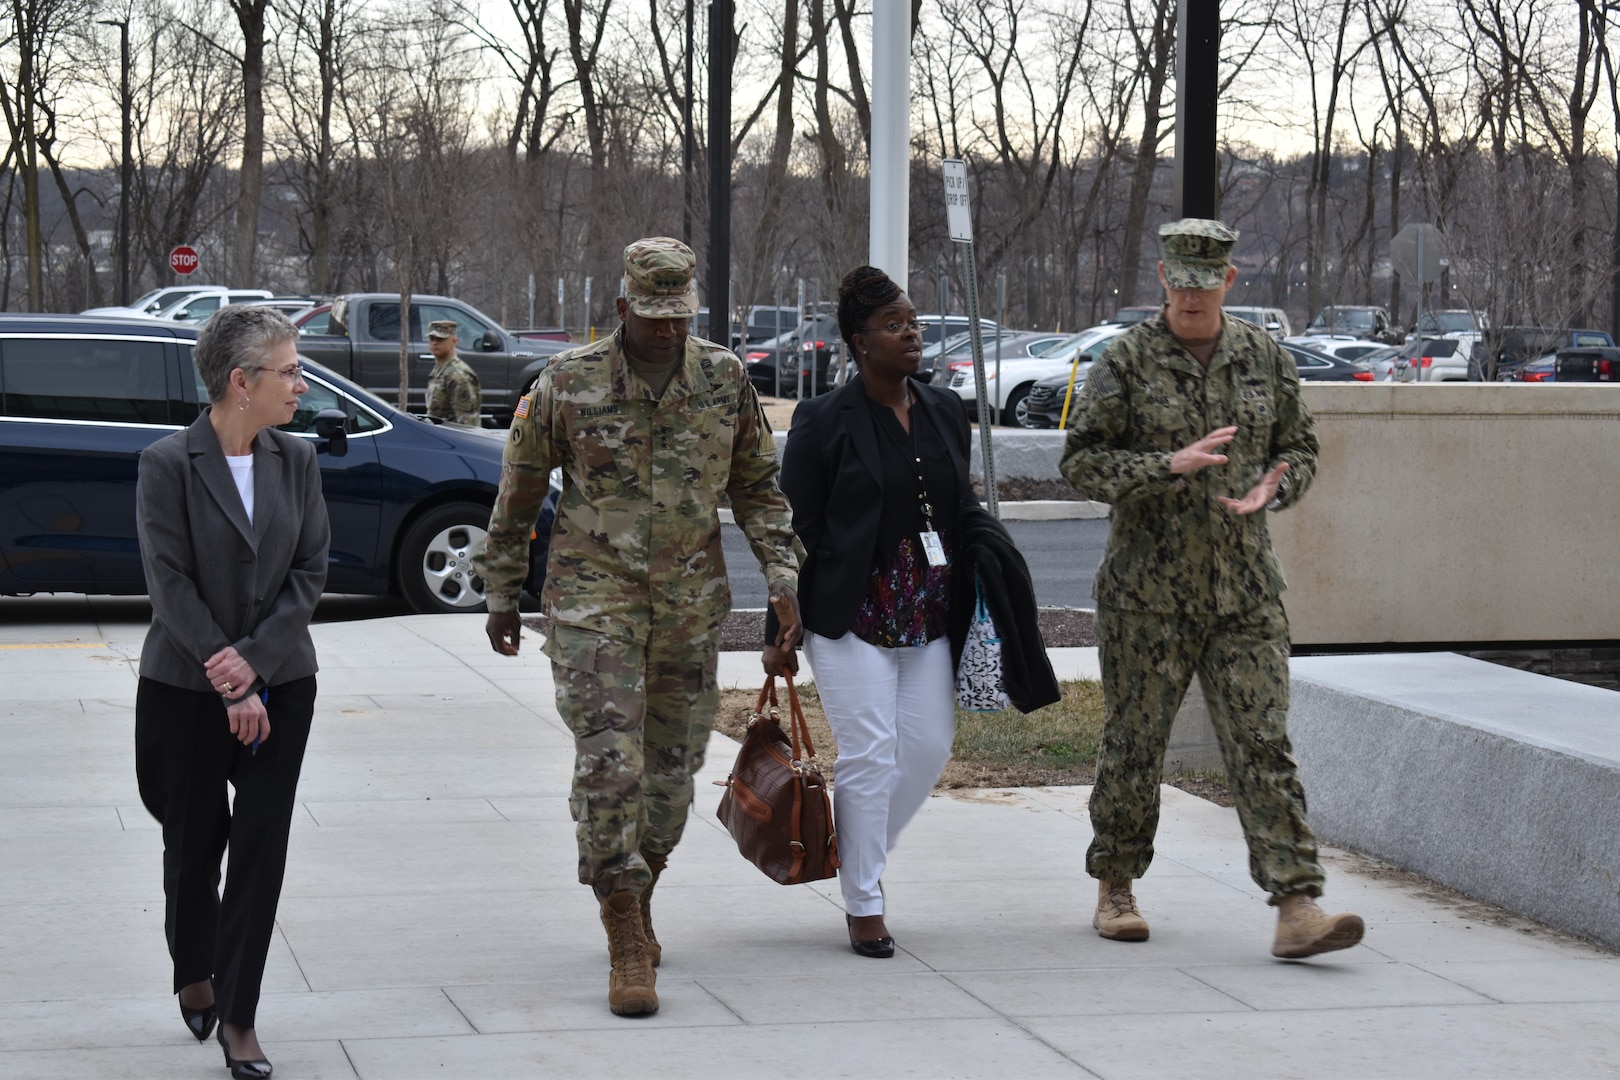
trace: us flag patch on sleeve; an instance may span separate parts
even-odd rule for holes
[[[516,407],[514,414],[515,419],[526,419],[530,412],[531,403],[529,397],[523,397]]]

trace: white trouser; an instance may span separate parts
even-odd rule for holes
[[[858,917],[882,914],[883,905],[878,883],[899,833],[926,801],[950,756],[955,730],[954,677],[949,639],[939,638],[922,647],[878,648],[849,633],[837,640],[806,633],[804,653],[838,747],[833,786],[835,823],[841,864],[839,878],[847,914]]]

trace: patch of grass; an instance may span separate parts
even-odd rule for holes
[[[1013,710],[986,712],[957,711],[957,730],[952,761],[941,780],[940,787],[1025,786],[1091,783],[1103,726],[1103,706],[1100,683],[1084,680],[1061,683],[1062,700],[1026,715]]]
[[[1063,700],[1028,715],[1011,710],[988,713],[957,711],[957,732],[952,760],[937,786],[944,788],[1063,785],[1091,783],[1102,726],[1101,685],[1090,680],[1062,683]],[[836,771],[836,746],[813,683],[798,686],[802,705],[823,772],[832,777]],[[731,737],[741,739],[759,692],[729,689],[723,693],[716,728]]]

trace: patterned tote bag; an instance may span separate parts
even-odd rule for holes
[[[975,609],[957,671],[956,696],[958,705],[966,710],[984,712],[1005,710],[1012,705],[1005,691],[1002,676],[1001,639],[983,600],[981,583],[975,578]]]

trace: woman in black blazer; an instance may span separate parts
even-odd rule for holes
[[[807,658],[838,747],[834,793],[841,865],[840,878],[851,945],[862,956],[892,957],[895,945],[884,920],[880,878],[898,834],[923,805],[949,758],[954,734],[954,667],[948,631],[952,556],[962,513],[978,504],[967,477],[971,434],[964,405],[957,394],[916,381],[923,340],[914,307],[899,286],[878,269],[860,266],[841,282],[838,314],[841,333],[860,373],[839,391],[797,406],[785,451],[780,483],[792,506],[794,529],[807,551],[799,586]],[[795,665],[792,656],[768,647],[766,667]]]
[[[137,498],[138,536],[154,618],[142,650],[136,708],[136,767],[141,800],[162,825],[166,929],[181,1014],[192,1035],[203,1042],[215,1029],[233,1077],[263,1079],[273,1072],[256,1037],[255,1016],[283,875],[296,786],[311,725],[317,664],[308,626],[326,579],[329,531],[316,454],[309,443],[273,429],[291,420],[305,385],[296,349],[297,331],[284,316],[270,308],[227,306],[216,313],[199,335],[193,355],[212,403],[191,426],[152,445],[141,455]],[[230,845],[229,876],[220,897],[221,858]],[[227,783],[235,789],[234,813],[227,800]]]

